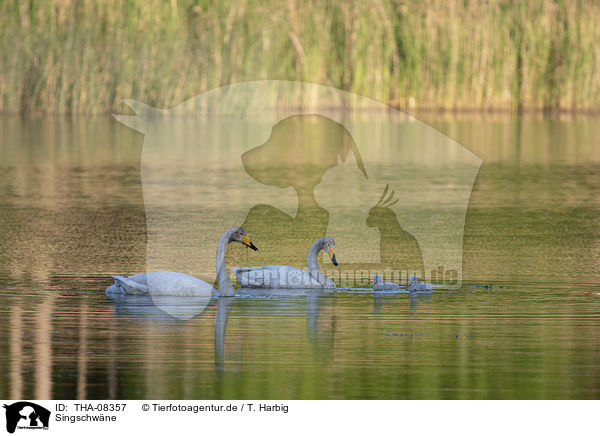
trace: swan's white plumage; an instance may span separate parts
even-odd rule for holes
[[[335,245],[333,238],[329,237],[323,237],[316,241],[309,250],[307,257],[307,267],[308,271],[295,267],[283,265],[272,265],[256,267],[236,268],[231,268],[241,286],[248,288],[272,288],[295,289],[336,288],[334,282],[323,274],[318,265],[318,255],[321,250],[329,253],[332,258],[332,262],[336,265],[335,254],[332,255]]]
[[[373,290],[376,291],[396,290],[400,290],[400,286],[395,283],[391,282],[383,282],[383,278],[379,274],[375,274],[374,277],[374,283]]]
[[[171,296],[187,297],[192,296],[209,296],[214,293],[220,296],[233,296],[235,291],[229,279],[225,264],[225,252],[227,245],[231,242],[239,242],[253,249],[258,250],[247,236],[245,231],[238,227],[232,227],[224,232],[220,238],[217,246],[216,261],[216,270],[219,289],[215,289],[207,282],[186,274],[172,271],[157,271],[137,274],[127,277],[113,275],[115,283],[107,288],[105,293],[109,296],[128,295]]]
[[[213,286],[204,281],[189,275],[182,273],[170,271],[156,271],[151,272],[136,274],[126,278],[119,276],[112,276],[115,280],[115,284],[107,288],[106,293],[111,294],[140,295],[163,296],[210,296],[213,291]]]
[[[231,268],[242,287],[255,288],[283,288],[288,289],[292,288],[299,289],[330,288],[335,288],[335,284],[331,280],[326,278],[325,282],[320,281],[317,274],[312,275],[307,271],[296,267],[281,265],[270,265],[261,267]]]

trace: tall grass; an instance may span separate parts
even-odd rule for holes
[[[490,108],[550,108],[587,109],[600,107],[600,4],[595,0],[514,1],[508,0],[368,0],[354,3],[346,1],[252,0],[219,1],[193,0],[1,0],[0,5],[0,112],[101,113],[123,109],[118,101],[123,98],[135,98],[159,107],[170,107],[201,92],[229,83],[260,79],[283,79],[316,82],[345,89],[402,107],[459,109]]]

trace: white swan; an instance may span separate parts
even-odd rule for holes
[[[282,265],[271,265],[258,267],[236,268],[232,269],[242,287],[257,288],[293,288],[298,289],[321,288],[336,288],[334,282],[323,274],[318,265],[318,255],[321,250],[327,252],[331,259],[332,263],[336,266],[338,265],[335,255],[335,243],[333,238],[325,236],[316,241],[309,250],[307,257],[307,267],[308,271],[295,267]]]
[[[392,282],[383,282],[383,279],[380,274],[375,274],[374,277],[374,283],[373,290],[376,291],[395,290],[399,290],[400,288],[401,287],[397,284]]]
[[[235,291],[230,281],[225,264],[225,253],[227,245],[231,242],[239,242],[257,251],[258,249],[249,239],[245,231],[239,227],[232,227],[224,232],[218,243],[216,257],[216,266],[217,278],[219,286],[218,290],[214,290],[213,286],[204,281],[186,274],[170,271],[159,271],[135,274],[129,277],[113,276],[115,283],[106,289],[106,295],[140,295],[163,296],[205,296],[214,293],[220,296],[233,296]]]
[[[417,277],[416,275],[411,275],[409,279],[409,284],[407,289],[412,292],[415,291],[432,291],[433,289],[433,285],[429,283],[418,282]]]

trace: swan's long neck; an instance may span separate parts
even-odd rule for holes
[[[326,277],[320,269],[318,265],[318,256],[319,252],[323,249],[325,237],[318,240],[313,244],[308,253],[307,258],[307,268],[310,275],[325,287],[335,287],[332,281]]]
[[[323,244],[323,239],[325,238],[321,238],[315,242],[310,249],[307,256],[307,268],[309,273],[316,272],[321,272],[318,264],[318,253],[322,250]]]
[[[308,253],[307,258],[307,268],[310,275],[320,283],[327,286],[328,281],[327,277],[323,274],[319,267],[318,262],[318,253],[323,249],[324,238],[319,238],[312,246]]]
[[[230,281],[225,262],[225,253],[230,237],[230,232],[226,231],[219,240],[216,257],[216,272],[219,289],[218,290],[218,295],[223,296],[231,296],[235,295],[235,291]]]

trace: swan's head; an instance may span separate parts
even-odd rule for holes
[[[374,283],[375,285],[382,284],[383,282],[382,276],[378,274],[374,274]]]
[[[324,237],[322,240],[322,250],[326,252],[329,256],[334,266],[338,266],[338,263],[336,259],[335,250],[335,242],[333,238],[331,237]]]
[[[241,243],[254,250],[254,251],[258,251],[258,248],[251,242],[244,229],[240,227],[235,227],[230,230],[229,242],[237,242]]]

